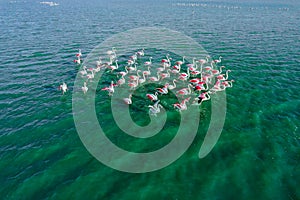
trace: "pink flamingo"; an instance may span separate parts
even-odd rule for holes
[[[139,78],[138,80],[140,85],[141,84],[144,83],[146,80],[145,73],[143,73],[143,78]]]
[[[168,94],[168,86],[169,84],[168,83],[163,86],[165,87],[160,88],[156,88],[156,89],[158,93],[163,95],[164,94]]]
[[[187,103],[189,101],[191,97],[184,99],[181,103],[177,103],[173,104],[174,108],[178,110],[180,112],[184,110],[188,110],[187,109],[186,101]]]
[[[77,52],[75,56],[77,57],[81,57],[82,56],[81,49],[80,50],[79,48],[78,53]]]
[[[231,72],[231,70],[227,70],[226,73],[226,79],[224,76],[225,74],[221,74],[217,76],[217,79],[222,80],[223,80],[223,81],[228,79],[228,72]]]
[[[143,70],[143,74],[145,74],[147,76],[151,75],[150,66],[148,66],[148,70],[144,71]]]
[[[112,72],[117,69],[118,69],[118,66],[119,68],[117,61],[119,60],[115,60],[115,64],[117,65],[111,65],[107,67],[112,70],[110,71]]]
[[[128,70],[126,65],[125,70],[126,71],[122,71],[117,74],[119,74],[123,77],[127,75],[128,74]]]
[[[135,81],[128,83],[128,87],[129,86],[131,90],[133,90],[137,87],[139,82],[138,81],[137,79],[136,81]]]
[[[169,69],[168,68],[167,73],[162,73],[160,74],[161,78],[162,81],[165,77],[166,78],[170,77],[170,73],[168,72],[172,71]]]
[[[158,82],[160,79],[160,74],[159,76],[160,72],[157,72],[157,77],[150,77],[149,79],[154,82]]]
[[[157,101],[158,99],[157,95],[159,94],[156,92],[154,93],[156,94],[146,94],[146,96],[149,100],[153,101]]]
[[[183,81],[186,81],[190,76],[190,72],[188,67],[187,72],[188,73],[181,73],[179,77],[177,78]]]
[[[132,93],[131,95],[130,93],[128,98],[123,98],[123,101],[126,102],[124,103],[128,105],[132,104],[132,98],[131,100],[132,96]]]
[[[139,56],[144,56],[144,47],[142,50],[137,52],[136,54]]]
[[[173,69],[171,72],[174,74],[175,74],[179,73],[181,69],[181,65],[175,65],[174,64]]]
[[[201,105],[203,101],[206,101],[210,99],[210,96],[208,92],[203,92],[205,93],[201,93],[197,98],[196,97],[192,104],[193,105]]]
[[[187,95],[191,94],[192,90],[191,92],[192,85],[190,84],[189,83],[188,88],[183,88],[177,91],[177,94],[182,95]]]
[[[221,66],[220,69],[221,70],[211,70],[211,72],[215,75],[221,74],[223,68],[225,68],[225,66]]]
[[[87,74],[86,76],[88,80],[95,78],[94,77],[94,72],[95,71],[91,70],[91,74]]]
[[[181,61],[177,61],[176,64],[180,66],[185,63],[185,56],[183,56],[183,60]]]
[[[134,81],[138,80],[140,76],[139,73],[141,70],[138,70],[137,73],[137,75],[133,75],[129,76],[130,79]]]
[[[76,57],[78,58],[74,60],[74,63],[81,64],[81,60],[80,57]]]
[[[80,73],[82,76],[87,75],[87,70],[86,72],[87,67],[85,66],[83,66],[83,70],[81,71],[80,72]]]
[[[131,66],[133,65],[127,66],[127,69],[130,71],[136,71],[137,70],[137,66],[135,62],[134,64],[134,67]]]
[[[213,60],[214,63],[221,63],[222,56],[220,56],[218,60]]]
[[[199,92],[200,91],[204,90],[208,90],[208,86],[207,83],[203,82],[199,82],[195,87],[195,89],[194,87],[195,91]],[[205,89],[204,85],[205,83],[206,87]]]
[[[152,57],[150,57],[148,62],[147,60],[144,64],[144,65],[148,66],[152,65]]]
[[[175,89],[176,87],[175,81],[176,83],[177,81],[175,78],[173,81],[173,85],[168,84],[168,89],[171,90]]]
[[[110,86],[106,87],[101,90],[106,91],[108,91],[109,96],[112,96],[114,92],[114,86],[116,86],[113,82],[112,80]]]
[[[126,81],[123,75],[117,82],[118,87],[119,86],[125,84]]]

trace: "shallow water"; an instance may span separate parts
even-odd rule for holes
[[[43,198],[62,199],[70,198],[127,199],[230,199],[234,198],[253,199],[300,199],[298,187],[300,180],[300,142],[299,121],[300,113],[299,86],[300,18],[299,14],[300,6],[295,0],[282,3],[276,1],[252,2],[248,1],[238,2],[213,1],[203,2],[196,6],[174,2],[151,1],[147,3],[138,1],[83,2],[75,1],[57,2],[61,5],[52,7],[33,1],[1,1],[0,6],[0,57],[1,61],[0,94],[0,138],[0,170],[1,196],[10,199],[39,199]],[[105,166],[92,157],[80,141],[75,128],[72,112],[72,94],[61,95],[57,88],[62,81],[66,81],[71,90],[78,68],[72,61],[78,48],[82,48],[84,57],[97,45],[114,34],[131,29],[146,26],[159,26],[182,32],[196,41],[214,58],[223,57],[223,64],[232,70],[231,77],[236,80],[234,87],[227,91],[227,106],[226,121],[221,137],[211,153],[203,159],[198,159],[197,155],[209,124],[210,104],[205,105],[198,133],[192,145],[182,157],[169,166],[156,172],[141,174],[130,174],[116,171]],[[146,142],[141,139],[134,140],[123,135],[119,136],[119,128],[106,124],[109,138],[121,147],[136,151],[156,150],[173,138],[176,127],[175,123],[162,133]],[[107,105],[100,103],[96,105],[100,117],[108,121],[111,117],[107,112]],[[150,120],[137,117],[146,114],[145,107],[140,110],[134,110],[137,123],[144,124]],[[178,113],[170,113],[175,120]],[[102,101],[108,97],[101,95]],[[144,103],[140,99],[139,106]]]

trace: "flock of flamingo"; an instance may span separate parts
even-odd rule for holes
[[[163,107],[160,103],[160,97],[168,94],[172,90],[177,97],[177,99],[182,99],[182,101],[172,104],[175,109],[179,111],[187,110],[189,102],[192,105],[201,105],[202,102],[210,100],[211,95],[228,88],[232,87],[234,80],[228,80],[230,70],[222,71],[226,66],[216,66],[222,62],[222,58],[220,55],[219,59],[213,60],[209,55],[204,59],[199,59],[193,58],[192,63],[186,63],[185,56],[180,60],[174,62],[168,53],[160,62],[159,65],[152,62],[152,57],[149,57],[149,60],[145,62],[140,62],[145,55],[144,49],[135,52],[127,61],[124,67],[119,66],[115,47],[106,52],[109,60],[108,62],[103,62],[101,58],[95,63],[96,67],[87,69],[85,65],[79,73],[85,80],[81,89],[85,95],[88,91],[88,82],[94,80],[95,74],[101,70],[105,70],[109,73],[115,73],[119,77],[116,82],[112,81],[107,87],[102,88],[103,91],[107,91],[110,96],[114,95],[115,87],[127,84],[131,92],[128,97],[123,98],[124,103],[129,105],[133,103],[132,98],[133,91],[142,84],[151,82],[163,85],[163,87],[157,88],[151,93],[146,94],[146,97],[154,104],[149,106],[149,114],[156,116],[160,112]],[[81,50],[79,50],[73,63],[81,64]],[[59,88],[64,94],[68,89],[66,83],[63,83]],[[194,96],[191,103],[190,100]]]

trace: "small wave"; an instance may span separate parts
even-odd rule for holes
[[[58,6],[60,4],[53,2],[40,2],[40,4],[45,4],[51,6]]]

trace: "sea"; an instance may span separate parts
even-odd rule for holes
[[[50,3],[31,0],[0,0],[0,140],[0,199],[175,199],[213,199],[217,200],[230,199],[266,199],[295,200],[300,199],[300,120],[300,3],[296,0],[264,0],[260,1],[242,0],[173,1],[161,0],[124,0],[98,1],[60,0]],[[75,125],[72,99],[74,91],[79,90],[73,85],[81,66],[73,62],[76,53],[81,49],[83,61],[96,46],[115,35],[141,27],[153,27],[175,31],[190,37],[204,48],[214,60],[222,56],[222,65],[231,70],[230,79],[234,79],[233,87],[226,89],[226,116],[221,135],[211,152],[200,160],[198,154],[211,120],[211,105],[209,101],[203,103],[199,112],[201,116],[196,136],[187,150],[175,161],[160,169],[143,173],[130,173],[111,168],[98,160],[84,145]],[[114,121],[111,113],[110,98],[105,91],[99,89],[94,92],[97,98],[95,106],[97,115],[106,135],[119,147],[134,152],[149,152],[162,148],[174,138],[179,125],[180,113],[170,109],[169,122],[159,135],[149,138],[136,138],[123,134]],[[133,102],[137,102],[138,106],[131,105],[132,120],[142,126],[150,122],[147,106],[151,104],[144,95],[133,95]],[[99,84],[99,88],[109,85],[111,76],[107,72]],[[145,49],[145,61],[159,50]],[[58,88],[64,81],[69,89],[64,95]],[[162,52],[152,61],[158,63],[164,56],[166,52]]]

